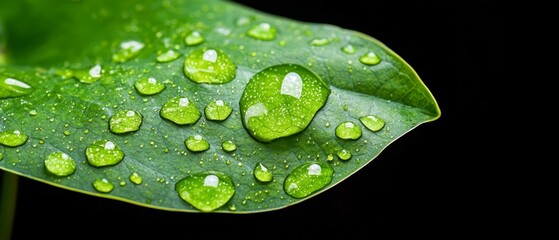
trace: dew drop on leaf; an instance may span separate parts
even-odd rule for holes
[[[188,46],[193,46],[198,45],[204,42],[205,40],[205,39],[198,31],[194,31],[190,33],[185,37],[185,44]]]
[[[121,43],[112,56],[113,61],[120,63],[126,62],[127,61],[137,56],[142,49],[146,46],[142,43],[138,41],[132,40],[129,41],[126,41]]]
[[[210,212],[221,207],[227,203],[235,193],[235,188],[233,182],[230,177],[220,172],[208,171],[210,172],[204,172],[191,175],[180,180],[175,186],[176,191],[182,199],[197,209],[204,212]]]
[[[200,152],[208,150],[210,147],[210,145],[208,141],[200,135],[193,135],[195,136],[190,136],[185,140],[185,144],[188,149],[193,152]]]
[[[114,185],[105,178],[101,178],[103,179],[96,179],[93,183],[93,187],[99,192],[103,193],[107,193],[111,192],[114,188]]]
[[[261,182],[269,182],[273,179],[273,175],[271,171],[263,164],[261,163],[257,163],[253,171],[253,174],[256,179]]]
[[[366,65],[375,65],[381,62],[381,60],[379,56],[373,52],[368,52],[360,57],[360,62]]]
[[[370,116],[364,116],[360,118],[360,120],[365,127],[370,130],[374,132],[381,130],[384,127],[385,123],[382,119],[378,117],[373,115],[368,115]]]
[[[216,121],[222,121],[228,118],[232,112],[232,107],[227,103],[221,100],[217,100],[211,102],[206,106],[204,110],[206,118],[209,120]]]
[[[150,78],[142,78],[135,82],[134,86],[137,91],[141,94],[146,95],[153,95],[159,93],[165,89],[165,84],[159,81],[152,77],[148,77]]]
[[[236,66],[225,52],[217,49],[207,48],[200,48],[189,54],[185,60],[183,69],[186,76],[194,82],[199,83],[220,84],[232,81],[236,75]]]
[[[45,158],[44,163],[47,171],[57,176],[67,176],[73,174],[76,170],[76,164],[73,158],[71,158],[68,154],[61,152],[55,152],[50,154]]]
[[[247,31],[247,35],[253,38],[267,41],[275,39],[277,31],[277,29],[268,23],[263,22],[256,25],[252,27]]]
[[[28,139],[28,136],[18,130],[5,130],[1,132],[0,133],[0,144],[5,146],[12,147],[16,147],[22,145],[26,143]]]
[[[129,179],[132,182],[137,185],[141,184],[143,181],[142,177],[138,173],[134,172],[130,174]]]
[[[109,120],[109,128],[111,132],[116,133],[124,133],[131,132],[139,130],[143,120],[143,116],[139,113],[135,111],[131,110],[124,110],[118,112],[112,116]]]
[[[336,136],[342,139],[349,139],[354,140],[359,139],[362,135],[362,131],[359,125],[349,121],[346,121],[341,123],[336,127],[335,132]]]
[[[352,156],[351,152],[349,150],[345,149],[339,149],[341,150],[337,151],[337,155],[339,159],[344,160],[349,160]]]
[[[160,63],[165,63],[173,61],[179,58],[181,54],[180,53],[176,51],[171,49],[161,53],[156,57],[156,61]]]
[[[318,163],[308,162],[300,165],[295,168],[289,173],[284,182],[284,189],[287,194],[295,198],[304,198],[328,185],[331,181],[333,177],[334,171],[330,165],[326,163]]]
[[[29,85],[19,80],[1,75],[0,76],[0,99],[6,99],[8,98],[24,96],[30,94],[33,90],[33,88]]]
[[[160,116],[163,118],[173,122],[180,125],[194,124],[200,119],[201,113],[197,106],[187,98],[178,96],[168,100],[163,106],[160,111]]]
[[[237,146],[233,141],[229,140],[225,140],[227,141],[223,141],[221,147],[222,145],[222,149],[227,152],[231,152],[236,150],[237,148]]]
[[[341,49],[344,53],[349,54],[354,54],[356,52],[356,48],[352,45],[350,44],[348,44],[344,46]]]
[[[86,157],[89,164],[96,167],[101,167],[106,166],[115,165],[122,161],[124,157],[124,153],[119,146],[111,141],[107,140],[98,140],[90,144],[86,149]]]

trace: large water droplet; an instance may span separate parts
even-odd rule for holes
[[[114,185],[105,178],[101,178],[103,179],[96,179],[93,183],[93,187],[98,191],[103,193],[107,193],[111,192],[114,188]]]
[[[262,163],[258,163],[255,167],[253,173],[254,177],[258,180],[262,182],[269,182],[273,179],[273,175],[271,171],[264,165]]]
[[[50,154],[45,158],[44,163],[47,171],[57,176],[66,176],[70,175],[74,173],[76,169],[76,164],[74,160],[70,156],[65,153],[61,152],[55,152]]]
[[[185,44],[188,46],[193,46],[198,45],[204,42],[205,40],[205,38],[198,32],[196,31],[194,31],[190,33],[185,37]]]
[[[112,56],[113,61],[122,63],[127,61],[133,58],[138,55],[140,51],[144,48],[145,45],[138,41],[133,40],[129,41],[126,41],[121,43],[116,51]]]
[[[96,167],[101,167],[106,166],[115,165],[122,161],[124,157],[124,153],[119,146],[112,142],[107,140],[98,140],[89,145],[86,149],[86,157],[89,164]]]
[[[210,171],[211,172],[204,172],[191,175],[181,180],[175,185],[175,189],[181,198],[182,199],[201,211],[206,212],[210,212],[226,204],[231,198],[235,192],[233,181],[226,175],[222,173]]]
[[[218,84],[230,82],[236,77],[236,65],[232,62],[227,54],[220,50],[208,48],[194,50],[185,60],[183,69],[186,76],[191,80],[197,83],[214,83]]]
[[[247,35],[253,38],[261,40],[272,40],[276,37],[277,29],[268,23],[261,23],[259,24],[254,26],[248,30]]]
[[[193,102],[189,101],[189,99],[185,97],[174,97],[166,102],[160,111],[160,116],[165,119],[169,120],[177,124],[181,125],[192,124],[196,123],[201,116],[201,112],[200,111]]]
[[[232,108],[229,104],[221,100],[217,100],[209,103],[205,108],[205,115],[208,120],[218,121],[222,121],[228,118],[230,114],[231,114],[233,109]]]
[[[316,163],[308,162],[300,165],[293,170],[286,178],[284,182],[284,189],[288,195],[297,198],[304,198],[328,185],[331,181],[333,176],[334,171],[330,165],[326,163]]]
[[[109,123],[109,128],[111,132],[116,133],[123,133],[137,131],[140,127],[142,123],[143,117],[140,113],[130,110],[124,110],[118,112],[110,118]]]
[[[336,127],[335,132],[336,136],[342,139],[351,139],[353,140],[358,139],[361,137],[362,133],[360,126],[354,123],[349,121],[346,121],[341,123]]]
[[[380,63],[381,60],[380,57],[373,52],[368,52],[360,57],[360,62],[366,65],[375,65],[379,63]]]
[[[5,130],[1,132],[0,133],[0,144],[5,146],[12,147],[16,147],[22,145],[27,142],[28,138],[28,136],[18,130]]]
[[[244,126],[253,137],[258,140],[264,142],[269,142],[281,137],[289,136],[303,131],[310,123],[319,109],[323,107],[328,97],[330,90],[318,75],[314,73],[302,66],[293,64],[283,64],[267,68],[257,73],[251,78],[247,84],[240,100],[240,108]]]
[[[132,182],[137,185],[141,184],[143,181],[142,177],[138,173],[134,172],[130,174],[129,179]]]
[[[200,135],[193,135],[195,136],[190,136],[185,140],[185,144],[188,149],[193,152],[199,152],[208,150],[210,147],[210,145],[208,141]]]
[[[222,145],[222,149],[227,152],[231,152],[236,150],[237,148],[237,146],[233,141],[229,140],[225,140],[227,141],[223,141],[221,147]]]
[[[364,116],[360,118],[360,120],[365,127],[374,132],[381,130],[384,127],[385,123],[382,119],[378,117],[373,115],[368,115],[370,116]]]
[[[0,76],[0,99],[4,99],[8,98],[24,96],[30,94],[33,90],[33,88],[29,85],[19,80],[1,75]]]
[[[165,63],[173,61],[179,58],[181,54],[180,53],[176,51],[171,49],[164,52],[163,52],[156,57],[156,61],[161,63]]]
[[[136,81],[134,85],[136,89],[140,94],[147,95],[153,95],[159,93],[165,89],[165,84],[159,81],[152,77],[148,77],[150,78],[143,78]]]

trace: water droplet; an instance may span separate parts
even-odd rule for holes
[[[233,109],[232,108],[229,104],[221,100],[217,100],[209,103],[205,108],[205,115],[208,120],[218,121],[222,121],[228,118],[230,114],[231,114]]]
[[[138,55],[140,51],[144,48],[145,45],[143,43],[133,40],[129,41],[126,41],[121,43],[116,51],[112,56],[113,61],[121,63],[125,62],[133,58]]]
[[[1,132],[0,133],[0,144],[3,145],[11,147],[16,147],[22,145],[27,142],[28,138],[29,137],[25,134],[24,134],[18,130],[5,130]]]
[[[61,152],[55,152],[50,154],[45,158],[44,163],[47,171],[57,176],[66,176],[70,175],[74,173],[76,169],[76,164],[74,160],[70,156],[65,153]]]
[[[37,115],[37,111],[35,110],[30,110],[29,113],[30,116],[36,116]]]
[[[143,78],[135,82],[134,86],[139,93],[145,95],[153,95],[159,93],[165,89],[165,85],[161,82],[157,81],[155,78],[151,77],[147,78]]]
[[[132,182],[137,185],[141,184],[143,181],[142,177],[138,174],[138,173],[134,172],[130,174],[129,179]]]
[[[101,178],[103,179],[98,179],[93,182],[93,187],[98,191],[103,193],[107,193],[111,192],[114,188],[114,185],[107,180],[106,178]]]
[[[310,43],[311,46],[323,46],[327,45],[331,42],[330,39],[324,38],[316,38],[310,41]]]
[[[240,100],[240,108],[244,126],[253,137],[262,142],[269,142],[281,137],[289,136],[303,131],[313,119],[316,113],[325,103],[328,97],[330,90],[318,75],[304,67],[299,65],[289,64],[283,64],[266,68],[252,77],[247,84]]]
[[[124,133],[131,132],[139,130],[142,123],[143,117],[140,113],[130,110],[124,110],[118,112],[109,119],[109,128],[111,132],[116,133]]]
[[[115,165],[122,161],[124,157],[124,153],[119,146],[110,141],[106,140],[98,140],[89,145],[86,149],[86,157],[89,164],[96,167],[99,167]]]
[[[255,178],[260,181],[263,182],[270,182],[273,178],[272,172],[266,167],[261,163],[259,163],[255,166],[253,174]]]
[[[373,52],[368,52],[360,57],[360,62],[367,65],[375,65],[379,63],[380,63],[381,60],[380,57]]]
[[[236,77],[236,65],[232,62],[227,54],[220,50],[204,48],[205,49],[198,49],[192,52],[185,60],[183,69],[186,76],[191,80],[197,83],[203,83],[218,84],[230,82]]]
[[[168,50],[160,54],[156,57],[156,61],[161,63],[165,63],[173,61],[179,58],[181,54],[179,52],[172,50]]]
[[[185,37],[185,44],[188,46],[193,46],[198,45],[204,42],[205,40],[205,38],[198,32],[196,31],[194,31],[190,33]]]
[[[272,40],[276,37],[277,29],[268,23],[261,23],[259,24],[254,26],[248,30],[247,35],[253,38],[261,40]]]
[[[185,144],[186,146],[190,151],[197,152],[205,151],[209,149],[210,145],[208,141],[200,135],[193,135],[195,136],[190,136],[185,140]]]
[[[237,148],[236,144],[232,141],[230,140],[226,140],[228,141],[223,141],[221,147],[222,145],[222,149],[227,152],[231,152],[236,150]]]
[[[350,44],[348,44],[344,46],[340,49],[345,53],[350,54],[354,54],[356,52],[356,48],[352,45]]]
[[[326,163],[315,163],[309,162],[300,165],[292,170],[293,171],[289,173],[284,182],[284,189],[288,195],[297,198],[304,198],[328,185],[331,181],[333,176],[334,171],[330,165]]]
[[[181,198],[182,199],[201,211],[206,212],[210,212],[221,207],[227,203],[235,193],[235,188],[233,182],[230,177],[222,173],[210,171],[211,172],[205,172],[194,174],[182,179],[175,185],[175,189]]]
[[[30,94],[33,90],[33,88],[29,85],[19,80],[17,80],[13,78],[7,77],[0,75],[0,99],[4,99],[8,98],[24,96]]]
[[[349,150],[345,149],[342,149],[337,152],[337,156],[342,160],[349,160],[352,156],[351,152]]]
[[[360,120],[365,127],[374,132],[381,130],[384,127],[385,123],[382,119],[378,117],[373,115],[368,115],[370,116],[365,116],[360,118]]]
[[[160,116],[165,119],[169,120],[179,125],[192,124],[196,123],[201,116],[201,112],[200,111],[193,102],[189,101],[189,99],[185,97],[174,97],[166,102],[160,111]]]
[[[97,64],[90,68],[84,69],[79,69],[74,71],[74,75],[73,76],[80,81],[80,82],[89,84],[97,82],[101,78],[102,74],[102,69],[101,65]]]
[[[347,121],[341,123],[336,127],[335,132],[336,136],[342,139],[351,139],[353,140],[358,139],[361,137],[362,133],[360,126],[352,122]]]

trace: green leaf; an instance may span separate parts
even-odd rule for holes
[[[377,40],[364,34],[330,25],[300,22],[256,11],[232,2],[212,0],[124,1],[60,1],[27,0],[2,3],[0,38],[0,132],[5,132],[4,142],[14,142],[11,138],[27,136],[26,142],[19,146],[0,145],[0,169],[66,189],[158,209],[189,212],[208,211],[232,213],[245,213],[275,210],[304,201],[336,185],[372,161],[390,144],[419,125],[440,118],[440,110],[433,96],[412,68],[394,52]],[[317,76],[328,87],[326,103],[309,120],[296,123],[303,129],[284,134],[272,141],[260,141],[245,129],[239,104],[246,86],[254,75],[268,68],[286,64],[298,65]],[[61,164],[76,162],[71,175],[53,173],[45,168],[45,159],[55,153],[65,157]],[[304,108],[311,100],[297,101],[293,99],[306,95],[288,89],[290,93],[277,99],[282,102],[263,101],[288,112],[290,107]],[[186,77],[185,67],[228,71],[218,76],[205,74],[200,82]],[[91,154],[105,155],[114,164],[95,166],[89,163],[85,153],[88,146],[99,142]],[[232,107],[216,121],[203,109],[217,102]],[[336,136],[336,127],[344,122],[346,128],[358,125],[360,135],[344,138]],[[191,151],[186,146],[186,139],[209,142],[209,149]],[[373,131],[359,120],[367,116],[374,116],[384,124]],[[186,66],[185,62],[192,53],[208,62]],[[265,121],[289,124],[289,117]],[[163,114],[162,108],[172,98],[173,107]],[[124,154],[124,159],[112,160],[119,148]],[[139,81],[149,94],[144,94],[135,87]],[[176,185],[185,179],[196,179],[196,183]],[[117,114],[115,128],[109,127],[110,119]],[[111,186],[110,191],[96,189],[100,184]],[[171,114],[181,124],[162,118]],[[298,177],[291,180],[289,186],[284,186],[287,176]],[[217,193],[215,202],[207,195],[189,195]],[[199,109],[181,110],[182,104]],[[267,97],[273,97],[271,89],[264,89]],[[224,178],[228,189],[219,189]],[[183,115],[194,111],[202,116]],[[274,131],[274,126],[266,125],[267,130]],[[193,205],[182,199],[193,199]],[[204,55],[206,49],[216,50]],[[287,191],[298,193],[292,197]],[[253,87],[250,93],[258,95]]]

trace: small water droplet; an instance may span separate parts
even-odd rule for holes
[[[187,46],[193,46],[198,45],[204,42],[205,40],[205,38],[197,31],[193,31],[186,36],[184,41]]]
[[[124,110],[118,112],[109,119],[109,128],[111,132],[116,133],[124,133],[131,132],[139,130],[143,120],[143,116],[139,113],[135,111],[129,110]]]
[[[268,23],[258,23],[260,24],[254,26],[248,30],[247,35],[253,38],[267,41],[275,39],[277,31],[277,29]]]
[[[36,116],[37,115],[37,111],[35,110],[30,110],[29,113],[30,116]]]
[[[67,130],[63,131],[63,133],[66,137],[67,136],[71,135],[71,132]]]
[[[67,176],[73,174],[76,170],[76,164],[73,158],[65,153],[61,152],[55,152],[50,154],[45,158],[44,163],[47,171],[57,176]]]
[[[191,80],[197,83],[203,83],[218,84],[230,82],[236,77],[236,66],[225,52],[217,49],[202,48],[194,51],[185,59],[183,70],[186,76]]]
[[[105,178],[101,178],[103,179],[96,179],[93,183],[93,187],[98,191],[103,193],[107,193],[111,192],[114,188],[114,185]]]
[[[232,179],[225,174],[218,172],[211,171],[207,172],[204,172],[191,175],[182,179],[175,184],[175,189],[181,198],[182,199],[197,209],[204,212],[210,212],[221,207],[227,203],[235,193],[235,188]]]
[[[328,154],[327,159],[328,161],[332,161],[334,158],[335,157],[331,154]]]
[[[182,55],[177,51],[171,49],[164,52],[163,52],[156,57],[156,61],[160,63],[165,63],[173,61],[177,59]]]
[[[185,140],[185,144],[188,149],[193,152],[200,152],[208,150],[210,147],[210,145],[208,141],[200,135],[193,135],[195,136],[190,136]]]
[[[330,90],[318,75],[304,67],[299,65],[289,64],[282,64],[269,67],[255,74],[249,81],[245,88],[240,101],[240,108],[244,126],[253,137],[262,142],[269,142],[281,137],[286,137],[301,132],[308,126],[318,110],[324,105],[328,97]]]
[[[313,39],[308,43],[312,46],[324,46],[330,44],[331,40],[327,38],[317,38]]]
[[[345,53],[350,54],[354,54],[356,52],[356,48],[352,45],[350,44],[348,44],[344,46],[340,49]]]
[[[100,80],[102,75],[102,69],[101,65],[97,64],[90,68],[84,69],[79,69],[74,71],[74,78],[75,78],[80,81],[80,82],[89,84],[94,83]]]
[[[143,49],[145,45],[138,41],[132,40],[130,41],[126,41],[121,43],[116,51],[112,56],[113,61],[121,63],[125,62],[137,56],[142,49]]]
[[[141,184],[143,181],[142,177],[138,174],[138,173],[134,172],[130,174],[129,179],[132,182],[137,185]]]
[[[360,120],[365,127],[374,132],[381,130],[384,126],[385,124],[384,120],[374,115],[370,115],[368,116],[364,116],[360,118]]]
[[[345,149],[340,149],[342,150],[337,151],[337,157],[338,155],[339,159],[344,160],[349,160],[352,156],[351,152],[349,150]]]
[[[188,100],[188,98],[178,96],[180,97],[175,97],[167,101],[161,109],[160,112],[160,116],[165,119],[169,120],[175,123],[180,125],[193,124],[197,122],[201,117],[201,113],[194,103]]]
[[[222,121],[228,118],[232,112],[232,107],[227,103],[221,100],[211,101],[204,109],[205,115],[208,120],[217,121]]]
[[[360,57],[360,62],[366,65],[375,65],[379,63],[380,63],[381,60],[380,57],[373,52],[368,52]]]
[[[98,140],[90,144],[86,149],[86,157],[89,164],[96,167],[99,167],[115,165],[122,161],[124,157],[124,153],[119,146],[110,141],[106,140]]]
[[[141,94],[146,95],[153,95],[159,93],[165,89],[165,85],[161,82],[152,77],[148,77],[150,78],[143,78],[136,81],[134,85],[136,90]]]
[[[8,98],[24,96],[30,94],[33,90],[33,88],[29,85],[19,80],[1,75],[0,76],[0,99],[6,99]]]
[[[342,139],[351,139],[353,140],[358,139],[361,137],[362,133],[360,126],[354,123],[349,121],[346,121],[341,123],[336,127],[335,132],[336,136]]]
[[[222,145],[222,149],[227,152],[231,152],[236,150],[237,148],[236,144],[232,141],[230,140],[226,140],[228,141],[223,141],[221,147]]]
[[[0,144],[5,146],[12,147],[16,147],[22,145],[26,143],[28,139],[28,136],[18,130],[5,130],[1,132],[0,133]]]
[[[253,174],[256,179],[262,182],[269,182],[273,179],[273,175],[271,171],[264,165],[261,163],[259,163],[255,166]]]
[[[287,194],[293,197],[298,198],[304,198],[321,189],[328,185],[331,181],[334,173],[334,171],[331,166],[327,163],[316,163],[308,162],[300,165],[295,168],[289,173],[284,182],[284,189]]]

